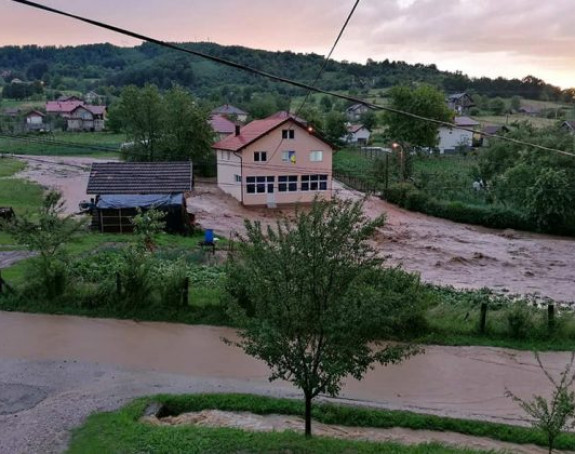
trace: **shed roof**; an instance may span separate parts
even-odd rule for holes
[[[235,131],[235,123],[229,120],[225,117],[221,115],[214,115],[210,118],[209,122],[214,132],[222,134],[233,134]]]
[[[165,194],[186,192],[192,190],[192,162],[109,162],[107,163],[92,163],[86,194]]]
[[[244,111],[234,106],[229,104],[225,104],[225,105],[220,106],[212,110],[211,114],[233,115],[247,115],[247,112]]]
[[[459,116],[461,117],[455,117],[454,120],[454,124],[458,126],[476,126],[480,124],[480,123],[468,117],[464,116]]]

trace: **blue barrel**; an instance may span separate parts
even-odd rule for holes
[[[210,244],[214,242],[214,234],[213,229],[206,229],[205,234],[205,243],[206,243]]]

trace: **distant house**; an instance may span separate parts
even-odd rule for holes
[[[561,129],[567,132],[575,135],[575,121],[564,121],[561,126]]]
[[[83,101],[79,96],[73,95],[62,95],[56,100],[59,102],[81,102]]]
[[[345,114],[348,121],[352,122],[356,122],[360,119],[361,115],[365,113],[370,110],[366,105],[358,103],[359,104],[354,104],[346,109],[346,110]]]
[[[213,130],[215,134],[215,142],[219,141],[232,134],[234,134],[236,128],[236,124],[225,117],[221,115],[213,115],[208,121]]]
[[[104,96],[102,96],[93,91],[90,91],[84,95],[84,101],[89,104],[96,105],[103,104],[104,102]]]
[[[340,139],[346,143],[356,145],[366,145],[369,141],[371,133],[366,127],[361,124],[349,124],[345,127],[347,128],[347,134]]]
[[[224,116],[228,118],[232,118],[236,119],[241,122],[246,122],[248,115],[248,113],[234,106],[229,104],[225,104],[216,108],[211,111],[211,115],[220,115]]]
[[[326,199],[332,199],[332,161],[333,147],[327,142],[292,117],[286,118],[271,118],[253,121],[247,125],[238,129],[234,134],[213,145],[217,160],[217,176],[218,186],[246,206],[264,206],[273,207],[284,204],[305,203],[312,202],[316,196]]]
[[[166,231],[184,231],[188,224],[188,216],[186,210],[185,194],[193,189],[192,162],[109,162],[92,164],[86,193],[93,196],[92,221],[92,228],[104,232],[110,232],[129,233],[133,231],[132,219],[137,213],[138,208],[144,211],[151,208],[157,209],[166,213]]]
[[[107,109],[106,106],[86,105],[82,100],[70,100],[66,101],[50,101],[46,103],[46,109],[47,113],[64,118],[66,121],[67,131],[101,131],[105,129],[105,125]]]
[[[469,113],[469,109],[476,105],[473,101],[472,97],[466,93],[457,93],[448,96],[447,102],[449,108],[455,112],[460,115]]]
[[[468,117],[463,116],[459,117],[455,117],[453,122],[455,125],[465,129],[465,130],[443,126],[439,127],[438,136],[439,140],[438,147],[441,154],[448,153],[452,153],[462,148],[468,148],[472,146],[475,132],[478,128],[480,124],[476,121]]]
[[[521,106],[518,110],[519,113],[530,116],[536,116],[540,114],[541,113],[541,109],[537,107],[530,105],[523,105],[525,106]]]
[[[268,119],[283,119],[292,118],[298,122],[302,124],[307,126],[308,122],[304,119],[293,114],[287,111],[279,111],[265,118]]]
[[[501,135],[510,131],[508,127],[504,125],[488,125],[483,128],[482,132],[486,134],[493,135]],[[488,136],[482,136],[481,142],[482,146],[489,146],[490,137]]]
[[[24,117],[27,131],[45,131],[49,129],[47,124],[44,122],[45,114],[37,110],[32,110],[27,113]]]

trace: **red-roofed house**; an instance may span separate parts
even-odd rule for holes
[[[46,110],[48,114],[59,116],[67,120],[67,131],[94,131],[98,132],[104,130],[107,110],[106,106],[85,105],[83,101],[72,100],[70,101],[50,101],[46,103]]]
[[[209,122],[215,134],[215,140],[218,141],[222,140],[235,132],[236,124],[225,117],[221,115],[214,115],[210,118]]]
[[[283,118],[256,120],[241,128],[235,133],[213,145],[217,160],[218,186],[246,206],[263,206],[274,207],[278,205],[312,202],[316,196],[326,199],[332,198],[332,162],[333,146],[308,130],[305,125],[290,117]]]

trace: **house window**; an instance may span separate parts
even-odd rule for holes
[[[248,194],[252,194],[273,193],[274,189],[275,176],[251,176],[246,178],[246,190]]]
[[[256,189],[256,184],[255,186],[256,178],[257,177],[248,177],[246,178],[247,186],[246,184],[247,192],[248,194],[252,194],[255,193]]]
[[[295,130],[291,129],[285,129],[283,130],[282,131],[282,139],[294,139],[295,137]]]
[[[327,190],[328,175],[302,175],[301,180],[302,180],[301,185],[301,191],[310,191]]]
[[[242,181],[242,180],[241,176],[236,174],[235,176],[234,174],[235,182],[237,183],[241,183]]]
[[[282,154],[282,161],[285,162],[291,162],[295,163],[296,158],[295,151],[283,151]]]
[[[298,177],[297,175],[291,175],[287,176],[279,176],[278,179],[279,184],[278,185],[278,192],[293,192],[297,191],[297,187]]]
[[[226,153],[227,158],[225,158],[229,161],[231,157],[231,155],[230,151],[227,151],[227,155]]]
[[[322,162],[323,160],[323,151],[311,151],[310,154],[310,162]]]
[[[257,162],[263,162],[267,161],[267,152],[263,151],[258,151],[254,152],[254,161]]]

